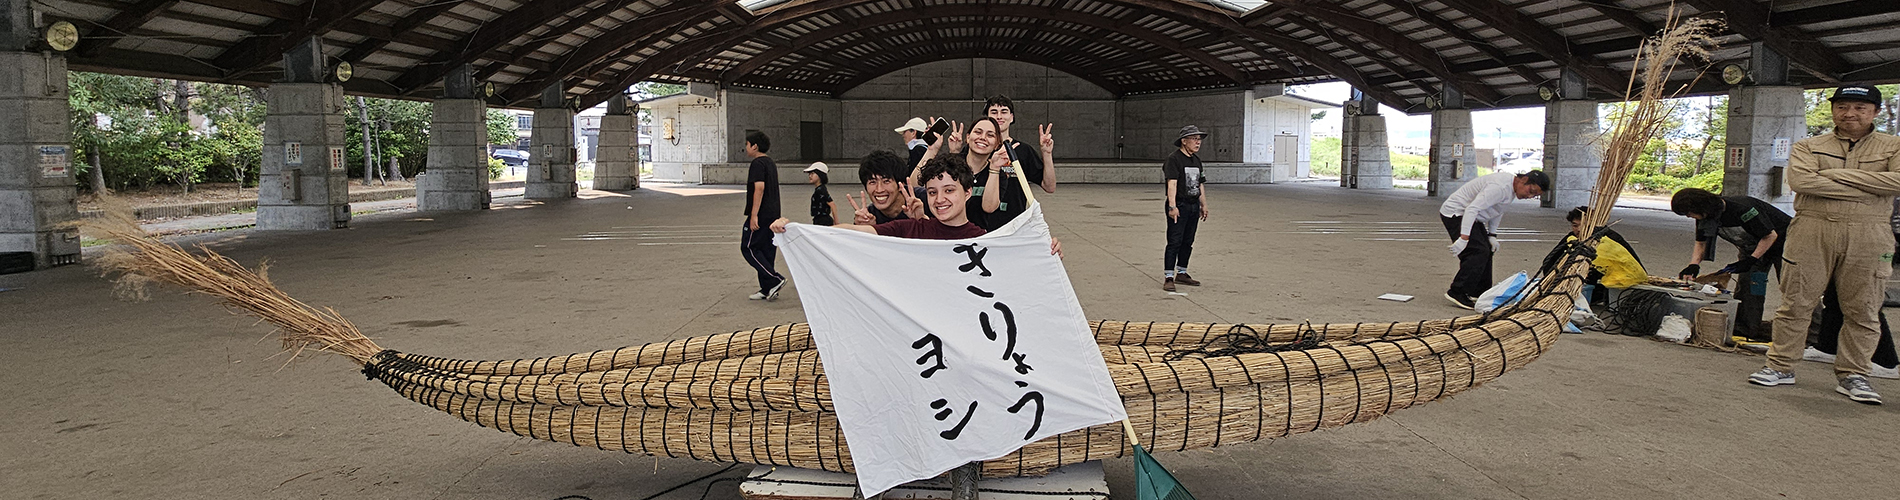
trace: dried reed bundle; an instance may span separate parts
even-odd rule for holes
[[[1603,227],[1609,218],[1611,208],[1625,186],[1637,160],[1674,110],[1674,105],[1666,100],[1678,97],[1699,81],[1706,68],[1695,68],[1695,76],[1687,83],[1671,86],[1669,82],[1685,60],[1707,61],[1712,47],[1716,46],[1714,35],[1724,27],[1720,20],[1708,18],[1684,18],[1672,3],[1662,33],[1644,40],[1636,55],[1625,93],[1625,101],[1618,104],[1611,116],[1611,133],[1603,149],[1603,163],[1594,189],[1590,210],[1583,218],[1584,227]]]
[[[98,232],[124,246],[106,249],[100,264],[108,273],[117,272],[116,290],[123,296],[142,298],[149,283],[160,282],[219,297],[225,306],[259,318],[277,326],[285,348],[294,358],[309,349],[343,354],[361,365],[383,349],[361,333],[355,326],[329,308],[318,309],[291,297],[273,285],[267,278],[268,264],[261,264],[255,272],[232,260],[202,246],[197,247],[202,256],[196,256],[143,231],[127,210],[109,206],[104,217],[82,224],[87,230]]]

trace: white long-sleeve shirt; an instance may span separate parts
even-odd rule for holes
[[[1460,235],[1468,237],[1475,222],[1484,221],[1488,231],[1494,233],[1499,230],[1504,205],[1516,200],[1514,185],[1515,174],[1507,172],[1498,172],[1479,177],[1464,185],[1448,197],[1441,205],[1440,214],[1445,217],[1462,217]]]

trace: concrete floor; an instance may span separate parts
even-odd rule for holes
[[[267,328],[228,314],[205,298],[161,289],[147,302],[118,301],[92,268],[70,267],[0,279],[0,401],[0,487],[8,498],[470,498],[640,498],[723,467],[719,464],[613,453],[530,440],[483,429],[403,399],[328,356],[286,364]],[[1224,448],[1156,454],[1200,498],[1892,498],[1893,463],[1900,462],[1900,405],[1863,407],[1833,393],[1828,367],[1800,365],[1801,386],[1764,389],[1742,382],[1762,359],[1617,336],[1566,335],[1544,359],[1466,394],[1346,428]],[[628,194],[584,192],[582,199],[546,203],[519,202],[481,213],[425,214],[394,212],[362,216],[348,230],[318,233],[221,232],[188,237],[247,263],[271,260],[270,277],[296,298],[336,309],[390,349],[482,360],[568,353],[802,320],[796,286],[778,302],[747,301],[754,279],[734,249],[742,202],[733,187],[650,186]],[[1163,223],[1155,186],[1068,185],[1043,198],[1084,309],[1094,318],[1250,322],[1411,320],[1460,314],[1439,296],[1454,269],[1431,201],[1418,191],[1356,192],[1315,184],[1209,187],[1213,218],[1202,226],[1193,271],[1207,285],[1171,296],[1158,289]],[[1619,209],[1619,226],[1659,275],[1676,271],[1689,251],[1689,221],[1663,212]],[[1565,229],[1562,213],[1521,202],[1504,219],[1513,232],[1497,264],[1500,274],[1532,267]],[[1130,463],[1107,463],[1116,498],[1132,498]],[[784,208],[801,214],[808,189],[787,185]],[[1387,292],[1419,296],[1408,304],[1373,299]],[[736,498],[732,483],[720,483],[709,498]],[[1876,387],[1900,399],[1900,384],[1876,379]],[[695,484],[663,498],[691,498],[705,487]]]

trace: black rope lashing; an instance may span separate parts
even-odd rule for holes
[[[1323,333],[1314,329],[1309,321],[1302,324],[1298,330],[1294,341],[1275,345],[1268,340],[1269,335],[1262,334],[1246,324],[1236,324],[1229,328],[1227,333],[1210,338],[1207,342],[1197,347],[1171,350],[1162,356],[1163,362],[1172,362],[1191,357],[1225,357],[1243,354],[1284,352],[1317,348],[1325,339]]]

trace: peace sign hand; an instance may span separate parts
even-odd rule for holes
[[[1055,144],[1052,133],[1053,123],[1038,126],[1040,137],[1040,146],[1044,152],[1050,151],[1054,148]]]
[[[950,148],[950,152],[959,152],[963,151],[963,138],[964,131],[962,123],[951,121],[951,130],[944,137]]]
[[[914,191],[905,183],[900,183],[900,189],[903,196],[901,199],[907,200],[902,205],[907,217],[913,219],[921,219],[925,218],[925,205],[923,201],[911,195]]]
[[[853,223],[857,225],[874,225],[876,220],[874,216],[869,212],[872,207],[867,193],[861,191],[860,195],[863,199],[862,203],[856,198],[847,193],[847,199],[854,209],[854,219]]]

